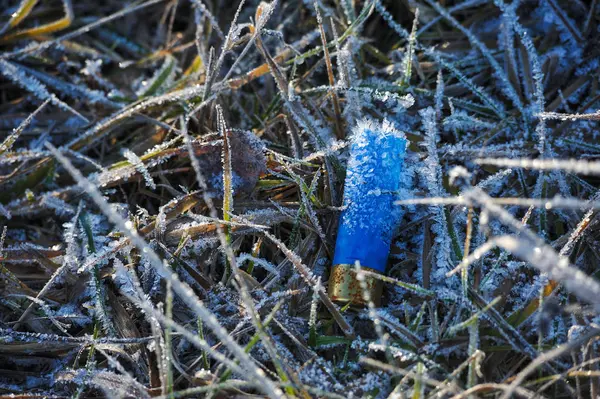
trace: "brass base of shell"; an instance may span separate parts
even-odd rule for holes
[[[356,277],[356,271],[354,265],[344,264],[338,264],[333,266],[329,279],[328,294],[332,301],[346,304],[350,302],[351,305],[363,307],[367,305],[363,297],[363,291],[360,283]],[[375,306],[380,306],[383,288],[383,281],[374,277],[366,274],[364,277],[370,297]],[[366,267],[361,268],[374,273],[378,273],[376,270]]]

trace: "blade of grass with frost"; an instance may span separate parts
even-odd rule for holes
[[[567,243],[562,247],[558,255],[562,257],[566,256],[568,257],[571,253],[573,249],[576,244],[581,238],[583,234],[590,224],[594,215],[594,210],[590,210],[586,212],[586,213],[578,224],[569,236]]]
[[[65,336],[49,333],[42,334],[27,332],[18,332],[11,329],[4,329],[0,328],[0,335],[13,338],[17,342],[24,342],[29,343],[43,341],[41,342],[56,343],[60,343],[61,342],[82,345],[101,344],[118,345],[135,345],[148,343],[154,339],[154,337],[126,338],[113,338],[105,337],[93,339],[88,335],[80,337]]]
[[[460,128],[464,130],[468,129],[469,130],[479,130],[483,131],[488,130],[492,130],[498,126],[492,123],[485,120],[479,119],[473,116],[469,115],[464,111],[460,110],[454,110],[450,116],[444,118],[443,123],[444,127],[452,129],[456,129]]]
[[[424,163],[424,178],[430,195],[436,197],[441,197],[445,195],[445,191],[442,184],[442,172],[437,151],[437,145],[439,138],[437,127],[435,110],[430,107],[420,112],[425,138],[424,144],[428,155]],[[450,220],[448,220],[449,212],[446,212],[443,207],[439,206],[431,208],[434,219],[434,229],[437,239],[436,261],[438,273],[437,278],[441,278],[440,274],[446,269],[450,263],[452,244],[448,233],[451,231],[449,227]]]
[[[308,344],[313,347],[316,347],[317,341],[317,308],[319,299],[318,292],[321,288],[321,279],[322,278],[318,277],[315,285],[313,291],[311,301],[310,311],[308,323],[309,331],[309,335]]]
[[[437,119],[441,121],[443,108],[444,92],[445,86],[444,84],[442,70],[439,70],[437,75],[436,88],[434,99],[434,105]]]
[[[553,12],[560,22],[559,22],[570,34],[576,41],[580,43],[585,40],[582,35],[578,28],[574,25],[572,21],[567,15],[563,9],[557,4],[555,0],[546,0],[544,3],[548,4]]]
[[[498,310],[493,307],[488,307],[488,302],[477,292],[470,287],[468,287],[468,293],[467,297],[473,307],[481,311],[486,308],[486,313],[480,312],[481,316],[490,322],[496,330],[516,352],[525,354],[533,360],[538,354],[536,350],[526,339],[520,332],[509,324]],[[549,365],[547,367],[553,372],[555,372],[554,368]]]
[[[341,4],[343,8],[344,13],[347,19],[347,23],[349,24],[353,23],[356,19],[356,14],[354,6],[354,0],[341,0]]]
[[[0,144],[0,159],[3,154],[11,149],[15,142],[20,136],[23,131],[28,127],[39,112],[41,112],[48,103],[51,102],[51,98],[48,98],[33,112],[24,120],[20,123],[18,127],[14,129],[12,133]]]
[[[0,204],[0,214],[6,218],[8,220],[12,219],[12,215],[9,209],[2,204]]]
[[[73,114],[88,124],[89,120],[65,103],[59,99],[54,94],[50,93],[44,85],[35,78],[27,75],[13,64],[4,60],[0,59],[0,71],[3,75],[28,91],[36,97],[45,101],[48,100],[53,104],[60,108]]]
[[[466,0],[462,2],[446,9],[450,15],[458,11],[462,11],[468,8],[473,8],[486,3],[490,0]],[[416,35],[419,36],[424,33],[444,18],[441,16],[436,16],[429,21],[420,28]]]
[[[472,356],[479,351],[480,342],[479,317],[476,312],[472,317],[474,321],[468,326],[469,338],[467,351],[469,355]],[[468,258],[472,238],[473,218],[473,207],[468,207],[467,224],[466,228],[464,250],[462,259]],[[469,363],[467,377],[467,389],[477,384],[478,370],[475,363]],[[461,277],[465,293],[467,296],[469,283],[468,269],[464,268]],[[474,281],[472,285],[474,289],[479,289],[479,284]]]
[[[171,328],[167,326],[164,330],[165,350],[165,355],[164,355],[166,374],[165,378],[166,380],[166,393],[172,397],[174,380],[172,366],[172,332]],[[165,318],[173,320],[173,300],[172,283],[167,279],[166,286],[165,309]]]
[[[416,8],[415,11],[412,28],[408,39],[407,50],[405,51],[403,65],[403,75],[400,82],[400,87],[408,87],[411,78],[412,72],[411,70],[413,61],[414,53],[414,45],[416,41],[416,35],[418,24],[419,12],[419,8]]]
[[[414,97],[410,94],[400,95],[392,91],[376,87],[360,86],[348,87],[338,86],[332,87],[324,85],[326,86],[322,86],[314,87],[302,90],[301,94],[305,95],[308,94],[333,92],[340,93],[348,92],[361,94],[386,103],[385,106],[390,107],[397,105],[403,108],[410,108],[414,103]]]
[[[131,56],[135,59],[140,59],[135,63],[140,66],[141,66],[145,63],[152,60],[158,56],[156,53],[148,54],[150,50],[148,48],[120,33],[112,27],[101,27],[94,32],[94,36],[95,36],[104,43],[111,43],[111,49],[115,51],[120,50]],[[85,23],[89,23],[97,19],[92,17],[88,18],[83,18],[81,18],[81,22]],[[129,63],[134,61],[125,61],[125,65],[130,65]]]
[[[256,256],[245,253],[241,253],[237,258],[237,262],[240,266],[246,262],[246,261],[250,261],[253,269],[255,265],[262,267],[266,271],[272,274],[278,278],[280,274],[276,266],[264,259],[260,258]],[[250,271],[246,273],[251,274]]]
[[[106,303],[106,294],[104,285],[102,280],[100,277],[100,267],[96,262],[90,272],[90,279],[89,283],[93,294],[95,309],[95,317],[102,326],[105,332],[110,336],[119,336],[112,322]],[[96,253],[93,230],[86,212],[79,212],[79,217],[77,221],[79,222],[87,238],[88,244],[88,251],[92,254]]]
[[[534,110],[534,114],[543,113],[545,108],[545,100],[543,82],[545,77],[542,69],[542,65],[539,59],[534,43],[523,26],[519,24],[516,12],[517,3],[506,6],[502,0],[494,0],[494,3],[502,10],[506,17],[504,23],[510,24],[510,28],[514,30],[519,36],[526,50],[531,63],[531,67],[535,84],[535,97],[536,101]],[[536,128],[536,132],[538,136],[538,150],[543,157],[546,151],[545,147],[546,139],[546,127],[544,118],[541,118]]]
[[[276,6],[278,0],[274,0],[270,5],[265,5],[268,3],[261,2],[257,8],[255,15],[255,22],[256,26],[250,24],[250,28],[252,35],[239,55],[235,60],[231,66],[223,79],[223,82],[227,81],[233,72],[237,70],[238,65],[250,49],[256,42],[262,30],[270,18]],[[261,75],[261,72],[265,70],[264,64],[259,67],[251,71],[246,75],[246,79],[252,80]],[[290,49],[287,48],[275,58],[278,60],[288,58],[287,53]],[[244,2],[243,0],[239,6],[238,10],[240,10]]]
[[[517,59],[517,55],[515,47],[515,33],[508,16],[505,13],[502,18],[502,24],[501,39],[498,40],[499,46],[504,49],[504,65],[507,71],[507,76],[520,97],[523,97],[523,91],[519,79],[520,78],[519,71],[519,65]],[[530,99],[531,95],[531,90],[525,90],[525,97]]]
[[[332,18],[330,20],[330,24],[332,31],[334,37],[335,51],[337,55],[336,59],[336,63],[338,72],[338,84],[344,87],[349,87],[349,83],[347,69],[344,64],[344,60],[341,59],[342,49],[340,45],[338,33],[334,22]]]
[[[32,78],[37,79],[42,83],[68,97],[70,97],[76,100],[86,100],[91,104],[99,104],[112,109],[120,108],[120,105],[108,99],[103,91],[88,88],[85,84],[81,83],[77,84],[70,83],[57,78],[45,73],[40,72],[34,69],[23,66],[19,64],[15,64],[18,68],[32,76]]]
[[[206,342],[204,332],[202,319],[198,317],[197,320],[197,324],[198,336],[201,341]],[[207,351],[203,350],[202,349],[201,354],[204,369],[210,369],[210,360],[209,362]]]
[[[381,308],[376,310],[377,315],[381,323],[387,325],[390,329],[392,331],[407,343],[411,345],[416,348],[423,344],[423,340],[416,334],[415,334],[406,326],[398,319],[390,314],[387,310]]]
[[[468,328],[473,324],[485,313],[491,308],[493,307],[502,300],[502,297],[497,297],[490,301],[484,308],[480,309],[470,317],[466,320],[457,324],[451,326],[446,332],[446,336],[452,337],[456,335],[460,331]]]
[[[382,280],[387,283],[394,284],[412,293],[425,298],[429,297],[433,298],[436,296],[435,292],[421,287],[417,285],[404,282],[385,275],[379,273],[375,273],[368,270],[362,270],[363,274],[367,276]]]
[[[221,40],[225,40],[225,36],[219,26],[217,20],[203,2],[202,0],[191,0],[196,9],[202,12],[207,18],[211,22],[212,27],[217,33]]]
[[[212,68],[208,68],[206,72],[207,74],[205,82],[205,89],[203,99],[212,94],[212,82],[217,78],[216,74],[220,71],[226,55],[230,49],[236,28],[238,19],[244,5],[245,0],[241,0],[237,8],[236,12],[234,16],[229,30],[224,40],[219,57],[215,64]],[[213,63],[209,62],[209,66]]]
[[[71,399],[79,399],[85,389],[87,385],[89,380],[93,374],[94,369],[96,364],[95,358],[96,346],[95,344],[91,344],[88,350],[88,355],[85,368],[85,374],[83,375],[82,382],[77,388],[77,390]],[[97,340],[99,336],[99,331],[98,324],[95,322],[92,337],[93,340]]]
[[[233,205],[233,187],[232,182],[233,178],[232,173],[231,154],[231,150],[229,138],[229,133],[224,118],[222,109],[220,105],[216,105],[217,121],[219,133],[223,140],[222,152],[223,172],[223,220],[230,222],[232,217]],[[227,245],[231,245],[231,230],[229,226],[225,224],[224,228],[225,240]],[[226,258],[226,270],[223,277],[226,281],[231,273],[230,269],[232,266]]]
[[[424,50],[426,55],[430,56],[432,58],[438,63],[445,68],[457,79],[469,89],[502,120],[506,119],[506,114],[502,105],[502,104],[491,98],[485,91],[485,89],[477,85],[462,73],[451,63],[444,60],[436,50],[426,48]]]
[[[600,175],[600,161],[588,161],[573,159],[562,160],[560,159],[518,159],[500,158],[496,159],[490,158],[479,158],[474,161],[480,165],[487,165],[507,168],[519,168],[539,170],[561,170],[572,173],[587,175]]]
[[[141,159],[133,152],[127,149],[122,152],[122,154],[128,161],[144,178],[146,186],[152,190],[156,190],[156,185],[150,173],[146,167]]]
[[[55,312],[52,310],[48,304],[42,300],[31,296],[19,294],[10,294],[5,296],[7,298],[26,299],[32,302],[27,309],[33,308],[33,305],[37,305],[42,313],[44,318],[48,319],[55,327],[65,335],[69,334],[65,328],[69,325],[62,323],[57,320]],[[38,320],[42,318],[41,316],[34,318]]]
[[[600,152],[600,145],[598,145],[577,140],[575,140],[567,138],[563,138],[560,140],[564,143],[589,151],[584,155],[592,155],[588,152],[592,152],[595,155]]]
[[[416,367],[416,372],[414,378],[414,382],[412,399],[420,399],[424,397],[425,391],[425,385],[423,382],[423,376],[425,372],[425,367],[423,363],[419,362]]]
[[[177,7],[179,3],[179,0],[176,0],[173,6],[172,5],[172,9],[168,24],[168,28],[166,37],[165,42],[166,47],[172,43],[173,43],[172,38],[174,21],[177,13]]]
[[[133,228],[131,222],[127,222],[109,205],[96,187],[88,180],[55,148],[47,142],[46,146],[63,166],[94,201],[111,222],[116,225],[147,258],[159,274],[172,281],[174,291],[196,314],[202,318],[213,332],[235,356],[246,371],[254,378],[262,382],[261,390],[270,397],[279,398],[283,397],[281,390],[274,385],[269,379],[265,378],[264,372],[256,367],[251,359],[229,335],[214,315],[198,299],[190,288],[185,283],[181,282],[173,272],[166,267],[156,253],[138,234]]]
[[[194,11],[194,21],[196,26],[195,33],[195,42],[197,54],[196,56],[188,68],[183,73],[184,77],[181,79],[185,79],[188,77],[192,77],[193,79],[197,79],[202,71],[206,72],[207,60],[206,43],[204,43],[202,39],[204,32],[204,25],[201,12],[199,8],[195,6]]]
[[[596,200],[591,201],[557,197],[549,199],[545,198],[520,198],[516,197],[504,198],[495,198],[489,197],[489,202],[496,205],[509,206],[514,206],[528,208],[539,208],[552,209],[557,208],[577,210],[586,209],[591,209],[596,210],[600,209],[600,201]],[[471,205],[471,202],[463,196],[457,197],[437,197],[413,199],[401,200],[395,202],[396,205],[456,205],[460,206]]]
[[[147,84],[142,86],[140,91],[138,91],[138,97],[149,97],[154,95],[158,93],[164,86],[169,84],[169,82],[173,80],[174,75],[176,71],[176,61],[171,55],[167,55],[161,67],[156,71],[154,75]]]
[[[301,203],[297,213],[291,235],[289,241],[293,247],[295,246],[299,237],[300,222],[305,214],[308,216],[319,238],[325,243],[328,242],[312,205],[315,204],[320,204],[314,194],[320,177],[320,169],[314,174],[310,187],[307,186],[303,179],[295,173],[291,168],[284,164],[284,168],[292,177],[298,188],[301,199]]]

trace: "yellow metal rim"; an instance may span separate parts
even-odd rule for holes
[[[338,264],[333,266],[331,272],[329,280],[328,293],[329,297],[335,302],[347,304],[350,301],[352,305],[359,306],[366,306],[367,304],[364,299],[362,287],[356,276],[356,270],[353,265],[345,264]],[[369,295],[375,306],[380,306],[383,287],[383,281],[370,275],[365,275],[364,278]],[[361,268],[374,273],[378,273],[376,270],[366,267]]]

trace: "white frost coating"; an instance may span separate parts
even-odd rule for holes
[[[143,175],[146,185],[153,190],[156,190],[156,185],[153,179],[148,170],[141,159],[134,153],[127,149],[123,151],[123,156],[134,166],[137,171]]]
[[[372,150],[373,144],[368,136],[362,133],[365,131],[378,132],[382,138],[389,136],[393,136],[397,138],[406,139],[405,134],[395,128],[391,122],[386,119],[380,124],[370,119],[365,118],[358,122],[356,126],[353,128],[352,137],[356,154],[349,160],[348,167],[349,171],[360,166],[360,171],[367,171],[354,179],[348,177],[345,184],[345,190],[355,194],[351,199],[359,203],[370,202],[355,196],[361,193],[362,180],[378,173],[375,168],[379,163],[375,161],[369,170],[369,155],[368,151]],[[364,229],[371,220],[369,213],[377,211],[372,208],[364,209],[360,207],[350,207],[343,213],[343,223],[354,229]],[[362,194],[369,197],[378,194],[371,190]],[[362,164],[356,164],[358,158]]]

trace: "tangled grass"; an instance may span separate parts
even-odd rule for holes
[[[596,0],[323,0],[225,1],[217,0],[75,1],[2,0],[0,11],[0,298],[0,397],[291,397],[348,398],[597,397],[600,393],[597,338],[600,334],[599,231],[599,99],[598,5]],[[331,303],[326,291],[342,200],[347,158],[355,126],[372,121],[403,131],[409,142],[399,199],[402,220],[394,238],[381,306],[358,309]]]

